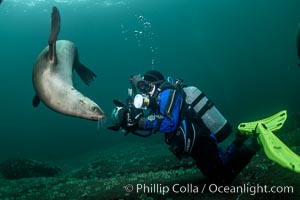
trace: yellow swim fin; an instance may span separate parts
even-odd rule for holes
[[[258,135],[258,141],[261,145],[263,148],[265,153],[269,159],[277,163],[283,167],[287,168],[297,173],[300,173],[300,157],[291,150],[262,123],[258,123],[258,124],[255,131]]]
[[[273,132],[280,129],[283,125],[285,121],[287,118],[287,111],[285,110],[283,110],[267,118],[252,122],[248,122],[239,124],[238,129],[240,133],[248,135],[252,135],[253,129],[254,131],[258,123],[261,123],[265,125],[268,129],[269,130]]]

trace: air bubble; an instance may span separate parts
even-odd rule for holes
[[[138,19],[141,23],[144,19],[144,17],[143,16],[139,16]]]

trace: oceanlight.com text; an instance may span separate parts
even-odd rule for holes
[[[225,185],[209,184],[200,185],[188,184],[183,185],[181,184],[166,185],[160,184],[137,184],[133,185],[128,183],[125,187],[124,185],[124,190],[129,193],[132,192],[150,194],[158,194],[165,195],[170,193],[181,194],[201,194],[205,193],[220,194],[247,194],[251,195],[262,194],[291,194],[295,192],[293,186],[270,186],[257,184],[253,185],[246,183],[247,184],[238,185],[232,186],[234,185],[223,186]]]
[[[252,195],[261,194],[285,194],[294,193],[294,189],[293,186],[270,186],[257,184],[255,185],[251,185],[248,183],[246,184],[245,184],[237,186],[222,186],[214,184],[212,184],[208,185],[208,191],[211,193],[216,193],[235,194],[248,194]]]

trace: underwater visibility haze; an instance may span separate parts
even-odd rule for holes
[[[240,123],[254,120],[269,116],[281,110],[287,110],[288,117],[284,126],[278,133],[278,137],[283,141],[296,153],[300,154],[300,101],[299,84],[300,70],[298,63],[296,44],[297,27],[300,22],[300,1],[294,0],[287,1],[259,0],[248,1],[232,0],[224,1],[144,0],[0,0],[0,61],[1,71],[0,86],[1,96],[0,111],[0,170],[6,163],[11,169],[13,165],[11,159],[17,159],[22,167],[12,178],[0,177],[0,199],[10,198],[19,199],[22,195],[28,199],[147,199],[168,199],[160,194],[128,194],[122,187],[129,183],[137,183],[141,180],[148,184],[164,182],[164,184],[191,183],[197,184],[202,175],[190,160],[186,162],[180,161],[169,151],[161,132],[145,139],[109,130],[105,127],[110,125],[110,114],[114,107],[113,99],[125,100],[130,83],[130,75],[142,74],[151,69],[159,70],[166,76],[183,79],[185,84],[196,86],[208,96],[235,128]],[[77,74],[73,71],[73,83],[75,88],[97,103],[107,115],[106,121],[97,122],[63,115],[50,109],[42,103],[36,108],[31,105],[35,92],[32,83],[32,70],[39,53],[47,46],[51,23],[51,14],[53,5],[59,9],[61,20],[58,40],[70,40],[77,45],[80,61],[98,76],[89,86],[85,85]],[[263,184],[280,185],[292,185],[295,189],[293,194],[272,195],[272,199],[300,197],[300,176],[278,166],[267,159],[261,152],[237,178],[235,184],[240,185],[247,182]],[[31,178],[26,165],[33,165],[49,169],[47,176],[58,178],[48,179]],[[188,194],[171,194],[168,198],[175,199],[196,198]],[[4,187],[11,184],[19,184],[23,191],[16,195],[17,192]],[[234,194],[231,199],[247,199],[246,195]],[[214,194],[208,194],[202,199],[215,199]],[[53,162],[55,166],[43,166],[44,162]],[[16,179],[18,173],[21,182],[14,182],[8,179]],[[257,199],[264,199],[266,195],[257,195]],[[33,175],[38,177],[42,176],[40,172]],[[219,194],[218,199],[227,199]],[[46,189],[37,187],[45,184]],[[52,183],[56,188],[50,188]]]

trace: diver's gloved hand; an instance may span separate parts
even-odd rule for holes
[[[139,118],[143,115],[143,113],[141,109],[138,109],[134,107],[130,108],[126,108],[126,109],[123,113],[121,126],[123,129],[128,131],[135,130],[138,128],[138,122]]]

